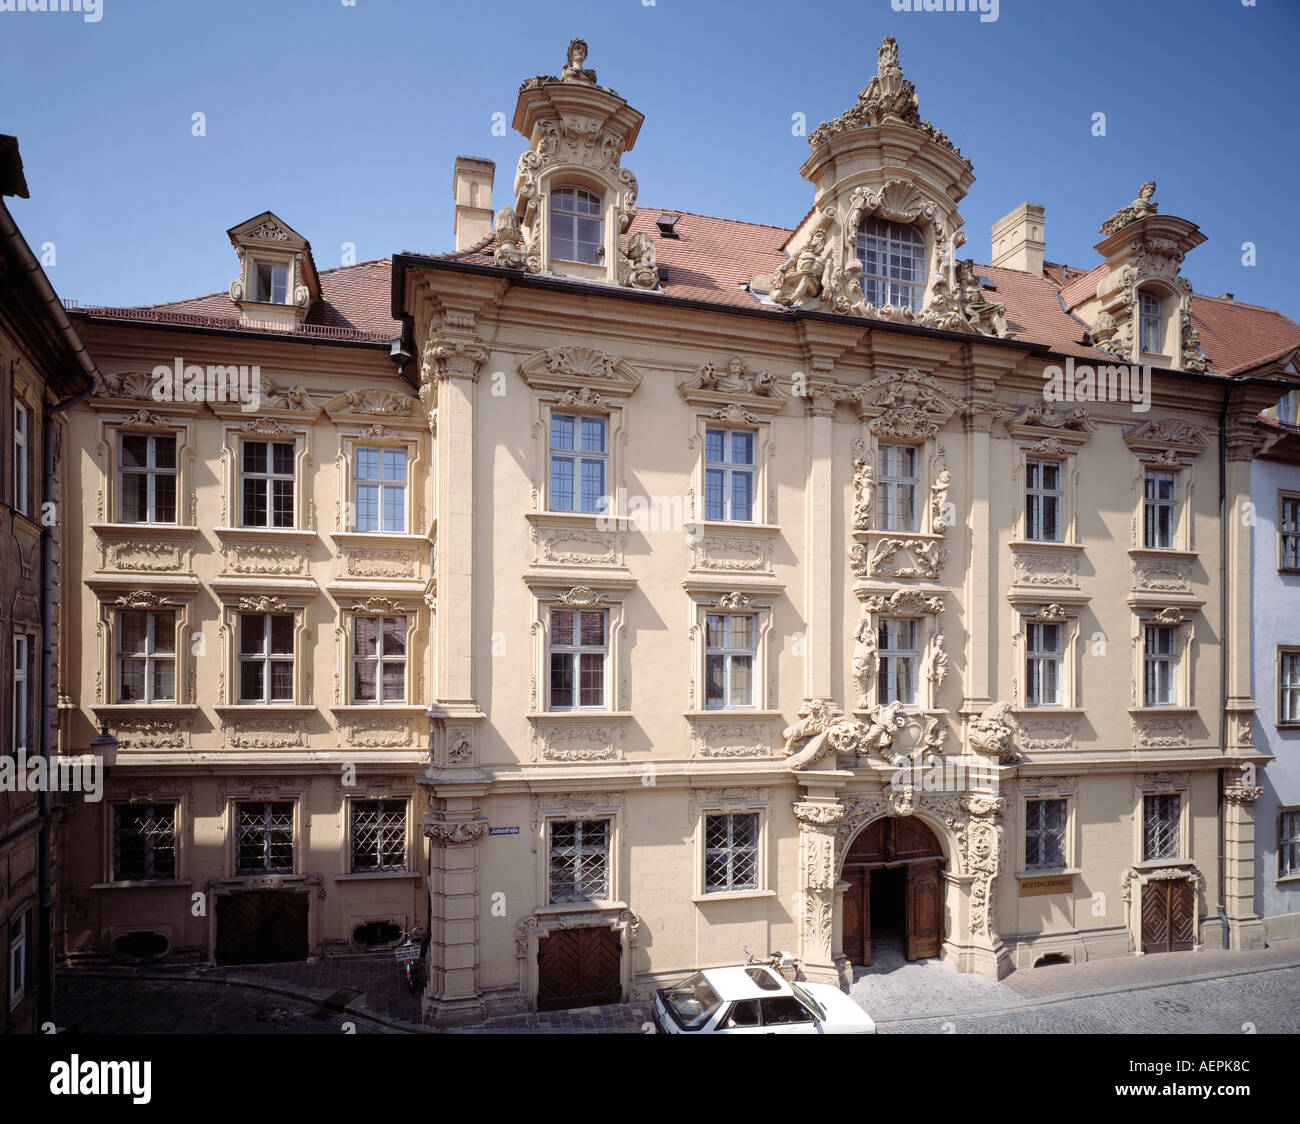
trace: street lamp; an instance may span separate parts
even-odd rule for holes
[[[92,740],[89,746],[92,756],[102,761],[105,774],[115,764],[119,745],[118,740],[109,733],[107,724],[103,723],[100,727],[100,734]]]

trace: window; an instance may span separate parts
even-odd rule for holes
[[[918,313],[922,307],[926,276],[926,244],[924,234],[915,227],[869,218],[862,224],[857,237],[857,256],[863,267],[861,285],[865,299],[872,305],[904,307]]]
[[[1026,622],[1026,704],[1030,707],[1053,706],[1061,705],[1062,639],[1063,627],[1060,623]]]
[[[13,687],[13,749],[16,755],[18,750],[25,750],[33,747],[31,714],[32,710],[31,675],[34,645],[33,638],[23,633],[14,634]]]
[[[607,440],[607,418],[600,416],[587,416],[551,414],[550,506],[552,510],[598,513],[606,510]]]
[[[16,403],[14,409],[14,466],[13,501],[15,510],[24,515],[29,515],[29,415],[26,407]]]
[[[406,517],[407,450],[403,449],[360,447],[355,450],[354,497],[356,532],[381,531],[387,533],[406,533]],[[292,518],[292,485],[290,481],[287,507]]]
[[[881,444],[877,454],[878,498],[878,518],[881,530],[913,532],[917,530],[917,501],[919,450],[913,446]]]
[[[352,868],[354,872],[402,871],[406,869],[406,842],[407,838],[406,805],[405,800],[356,800],[351,802],[351,846]]]
[[[549,899],[552,904],[571,902],[602,901],[610,899],[609,861],[610,843],[610,820],[580,820],[576,821],[551,821],[549,825]]]
[[[294,805],[292,801],[238,803],[237,808],[236,842],[237,848],[237,874],[249,874],[267,872],[292,873],[294,865]]]
[[[764,1026],[810,1023],[815,1022],[812,1014],[795,996],[777,996],[760,1000]]]
[[[1280,566],[1284,569],[1300,569],[1300,498],[1285,497],[1281,500],[1280,511]]]
[[[353,703],[399,703],[405,700],[406,643],[407,621],[405,617],[368,617],[356,616],[353,627]]]
[[[126,523],[175,523],[177,488],[176,435],[153,436],[122,434],[120,451],[120,521]]]
[[[1148,469],[1145,474],[1144,525],[1144,546],[1149,549],[1173,549],[1175,532],[1177,524],[1177,473],[1162,470]]]
[[[752,615],[730,614],[706,614],[706,708],[713,709],[753,706],[753,679],[758,619]]]
[[[288,442],[245,441],[242,445],[242,525],[248,527],[293,527],[294,521],[295,443]]]
[[[1144,797],[1143,822],[1143,860],[1157,860],[1177,857],[1179,853],[1179,824],[1181,797],[1177,794],[1149,794]]]
[[[1027,870],[1064,868],[1067,864],[1065,842],[1067,818],[1066,800],[1062,799],[1035,799],[1026,801],[1025,864]]]
[[[1278,867],[1279,877],[1300,875],[1300,810],[1285,810],[1280,813],[1279,822],[1278,855]]]
[[[1172,705],[1176,702],[1175,673],[1177,666],[1177,628],[1172,626],[1147,625],[1144,634],[1144,706]]]
[[[588,264],[600,264],[604,255],[600,196],[580,188],[570,186],[555,188],[550,195],[551,257]]]
[[[879,622],[877,644],[879,657],[878,702],[884,705],[898,700],[907,706],[917,705],[917,669],[919,650],[919,620],[886,618]]]
[[[1026,539],[1036,541],[1061,542],[1061,516],[1062,504],[1061,463],[1057,461],[1031,460],[1026,463]]]
[[[1276,406],[1264,411],[1264,414],[1272,416],[1278,421],[1292,425],[1297,425],[1297,394],[1296,390],[1290,390],[1280,399]]]
[[[9,925],[8,996],[10,1006],[15,1005],[25,997],[31,964],[32,943],[30,929],[32,912],[28,910],[13,920]]]
[[[1284,650],[1279,651],[1279,664],[1278,685],[1279,689],[1278,710],[1278,725],[1300,724],[1300,650]]]
[[[605,610],[570,610],[553,609],[550,614],[550,710],[604,707],[605,679],[605,664],[607,652],[607,619]]]
[[[288,304],[288,264],[277,264],[260,262],[255,265],[255,301],[262,303]]]
[[[1140,351],[1147,354],[1160,354],[1162,349],[1161,332],[1161,301],[1153,295],[1145,292],[1140,294],[1139,304]]]
[[[115,805],[115,816],[113,856],[113,879],[119,881],[133,881],[157,879],[172,879],[176,877],[176,813],[174,805],[151,805]]]
[[[747,522],[754,521],[755,467],[756,434],[751,431],[730,430],[708,428],[706,432],[705,475],[705,518],[709,520]]]
[[[705,817],[705,846],[704,893],[717,893],[757,889],[759,872],[758,852],[759,838],[759,813],[711,814]]]
[[[123,611],[119,616],[118,641],[118,702],[175,702],[176,645],[175,640],[176,614],[171,611]]]
[[[239,702],[246,703],[293,702],[294,638],[294,615],[278,614],[239,614]]]

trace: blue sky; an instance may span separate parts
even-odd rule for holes
[[[0,11],[0,132],[18,135],[32,199],[6,201],[34,249],[54,242],[57,265],[47,270],[60,294],[87,303],[132,304],[177,299],[225,289],[237,267],[224,230],[270,208],[311,240],[319,269],[339,265],[342,243],[355,242],[358,261],[404,250],[435,252],[452,248],[452,162],[459,152],[497,160],[496,207],[506,202],[523,138],[491,135],[493,112],[511,119],[519,82],[536,73],[558,73],[571,36],[589,41],[588,65],[647,117],[636,147],[623,161],[639,178],[641,203],[781,225],[795,224],[811,203],[811,187],[797,175],[808,141],[791,133],[792,114],[805,113],[809,130],[849,107],[872,74],[881,36],[897,36],[904,73],[917,85],[922,111],[972,159],[977,181],[961,207],[973,257],[987,262],[990,223],[1025,199],[1046,205],[1048,259],[1091,267],[1100,223],[1153,178],[1160,210],[1196,221],[1209,239],[1182,266],[1199,291],[1277,307],[1300,320],[1300,297],[1291,281],[1300,251],[1295,215],[1300,0],[1001,0],[995,22],[969,13],[893,12],[891,0],[793,3],[647,0],[445,3],[402,0],[248,0],[104,0],[98,23],[74,13]],[[1243,242],[1257,245],[1257,265],[1242,266]],[[206,136],[190,132],[195,112],[206,114]],[[1106,136],[1091,135],[1096,112],[1106,113]]]

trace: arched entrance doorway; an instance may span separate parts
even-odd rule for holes
[[[852,965],[872,965],[872,935],[887,932],[901,935],[904,958],[909,961],[937,956],[944,936],[942,883],[943,851],[931,830],[915,816],[879,818],[866,826],[854,840],[846,856],[841,877],[849,885],[843,897],[843,952]]]

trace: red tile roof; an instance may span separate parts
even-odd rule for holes
[[[1201,338],[1201,348],[1210,359],[1213,370],[1225,374],[1236,375],[1277,359],[1300,346],[1300,325],[1276,310],[1217,297],[1194,295],[1192,299],[1192,317]]]

